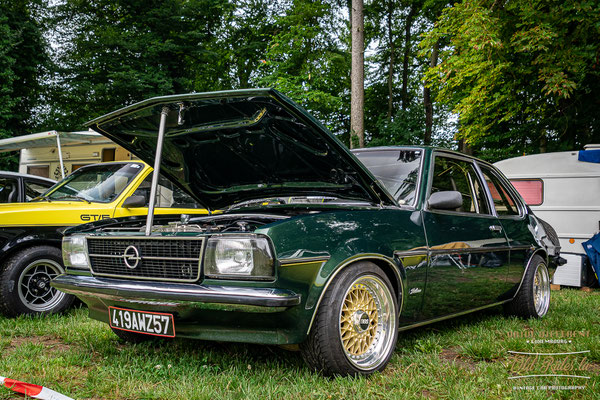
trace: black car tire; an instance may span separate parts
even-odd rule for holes
[[[60,274],[64,273],[61,251],[57,248],[52,246],[36,246],[21,250],[13,255],[4,263],[4,267],[0,273],[0,313],[8,317],[14,317],[20,315],[40,315],[58,313],[65,311],[73,304],[75,297],[59,291],[49,285],[51,280]]]
[[[507,314],[525,318],[541,318],[547,313],[550,301],[550,279],[546,263],[543,258],[538,255],[534,255],[531,260],[526,272],[519,290],[511,302],[506,304],[505,309]]]
[[[323,296],[307,339],[300,347],[303,358],[312,369],[329,376],[333,375],[348,376],[368,375],[384,369],[394,352],[398,333],[398,302],[393,288],[386,274],[374,264],[369,262],[359,262],[345,268],[335,277]]]

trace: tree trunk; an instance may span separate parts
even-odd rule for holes
[[[433,104],[431,100],[431,90],[428,86],[424,86],[423,93],[425,113],[425,128],[424,145],[430,145],[432,140],[433,118]],[[438,58],[439,44],[438,40],[434,45],[431,53],[430,60],[430,68],[434,68],[437,64]]]
[[[547,151],[547,141],[546,130],[543,130],[540,138],[539,145],[539,149],[540,153],[546,153]]]
[[[364,147],[364,23],[363,0],[352,0],[352,6],[350,11],[351,17],[351,26],[352,48],[351,53],[352,57],[351,76],[351,117],[350,148],[360,147]]]
[[[404,54],[403,57],[402,85],[401,94],[402,109],[405,110],[408,108],[408,70],[410,54],[411,46],[410,47],[411,35],[411,30],[413,21],[416,11],[416,6],[412,5],[410,9],[409,13],[406,19],[405,32]]]
[[[393,23],[392,14],[394,9],[393,4],[393,0],[388,0],[387,19],[388,39],[390,55],[389,63],[388,78],[388,105],[387,118],[389,122],[393,114],[393,83],[394,73],[395,51],[395,41],[394,41],[392,25]]]
[[[466,143],[464,139],[460,138],[458,143],[459,151],[460,152],[464,153],[462,154],[473,155],[473,149]]]

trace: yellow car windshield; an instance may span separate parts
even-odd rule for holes
[[[108,203],[114,200],[144,168],[141,163],[112,163],[110,164],[99,164],[82,167],[77,170],[51,188],[43,195],[39,198],[54,201],[67,201],[78,200],[92,202]]]

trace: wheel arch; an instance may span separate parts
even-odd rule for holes
[[[61,250],[61,240],[37,236],[27,238],[31,235],[20,236],[14,238],[7,243],[3,247],[0,251],[0,270],[2,270],[6,261],[15,254],[29,247],[40,246],[50,246]]]
[[[399,316],[403,308],[404,292],[405,292],[402,266],[395,262],[392,258],[379,254],[361,254],[349,258],[341,262],[331,274],[325,284],[313,309],[311,318],[305,335],[309,334],[312,327],[323,297],[327,291],[330,285],[339,273],[348,267],[359,262],[371,262],[380,268],[386,275],[390,281],[394,290],[398,304],[398,314]]]
[[[532,263],[533,258],[537,255],[541,256],[544,260],[548,269],[548,255],[546,251],[542,248],[538,248],[533,250],[529,253],[525,268],[518,287],[513,296],[511,300],[515,298],[518,294],[521,289],[523,282],[528,271]]]

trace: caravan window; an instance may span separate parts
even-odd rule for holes
[[[537,206],[543,204],[543,181],[540,179],[510,179],[511,182],[515,188],[523,198],[526,203],[531,206]]]

